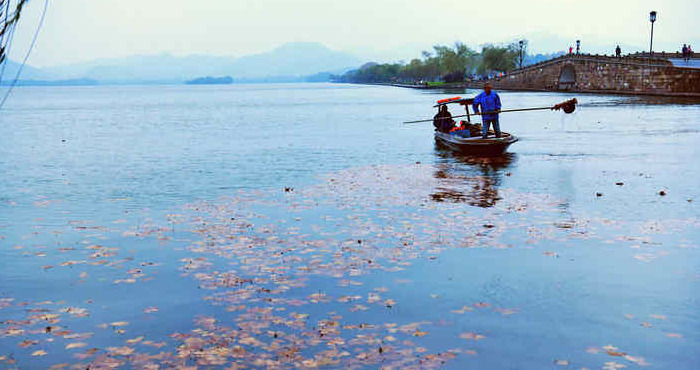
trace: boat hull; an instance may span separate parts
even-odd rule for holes
[[[462,154],[477,156],[496,156],[504,154],[510,146],[518,141],[518,138],[508,133],[504,133],[502,138],[464,138],[440,132],[435,132],[435,136],[436,142],[440,145]]]

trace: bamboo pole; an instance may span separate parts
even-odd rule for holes
[[[506,113],[531,111],[548,110],[557,110],[564,109],[565,112],[570,113],[566,106],[570,107],[573,106],[575,111],[575,107],[578,102],[576,99],[574,99],[549,107],[545,107],[525,108],[515,109],[487,112],[474,113],[473,115],[484,115]],[[428,122],[433,122],[435,119],[428,119],[424,120],[410,121],[404,122],[404,124],[408,124]],[[463,115],[454,116],[451,118],[459,118],[468,117],[471,115],[467,114]],[[570,112],[574,112],[571,109]]]

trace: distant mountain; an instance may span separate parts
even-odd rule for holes
[[[202,77],[191,80],[185,82],[185,84],[190,85],[226,85],[233,84],[234,81],[232,77],[228,76],[222,77],[212,77],[208,76],[206,77]]]
[[[557,53],[537,54],[531,55],[529,54],[524,57],[524,65],[526,66],[535,64],[555,58],[566,54],[567,53],[562,51]]]
[[[17,77],[21,64],[11,60],[7,60],[3,67],[0,67],[0,72],[3,73],[1,82],[4,84],[10,83]],[[20,76],[19,74],[20,79],[42,80],[46,79],[50,79],[50,74],[42,70],[28,65],[24,65],[22,69]]]
[[[332,50],[319,43],[288,43],[269,52],[238,58],[194,55],[181,57],[168,54],[149,55],[115,59],[103,59],[85,63],[63,66],[45,68],[41,70],[53,79],[67,79],[86,78],[108,83],[179,83],[201,76],[233,76],[238,80],[266,80],[271,78],[298,79],[321,72],[340,73],[356,67],[362,63],[359,59],[350,54]]]
[[[354,68],[360,65],[363,61],[350,54],[332,50],[319,43],[288,43],[270,52],[240,58],[231,64],[232,73],[237,76],[250,77],[285,76],[304,76],[322,72],[337,72]]]
[[[82,78],[80,79],[54,80],[44,80],[28,79],[22,78],[17,81],[16,86],[94,86],[99,85],[99,82],[95,80]],[[9,80],[5,80],[7,81],[2,81],[1,85],[6,86],[11,86],[13,81]]]
[[[89,78],[108,83],[179,83],[199,76],[216,75],[227,75],[227,65],[231,63],[231,58],[204,56],[192,56],[178,57],[167,54],[158,54],[156,55],[142,55],[116,59],[101,59],[90,62],[64,66],[43,68],[43,70],[56,79]]]

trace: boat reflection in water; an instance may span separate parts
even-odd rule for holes
[[[516,162],[517,156],[512,153],[506,153],[500,156],[484,157],[464,156],[436,144],[436,153],[439,158],[434,175],[439,181],[440,185],[431,196],[432,200],[436,202],[465,203],[475,207],[488,208],[495,206],[501,198],[499,196],[499,188],[510,167]]]

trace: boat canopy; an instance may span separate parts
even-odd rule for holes
[[[450,104],[469,105],[473,103],[474,99],[469,98],[455,97],[453,98],[445,99],[437,101],[437,105],[434,106],[435,108]]]

